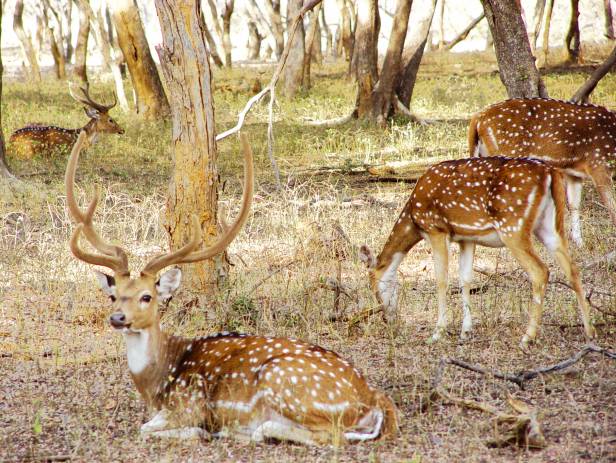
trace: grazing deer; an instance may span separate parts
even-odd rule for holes
[[[396,271],[406,254],[422,239],[427,239],[432,248],[438,296],[438,321],[431,341],[439,341],[449,323],[446,304],[449,245],[452,240],[460,245],[459,278],[462,289],[463,315],[461,339],[467,338],[472,328],[470,294],[475,246],[507,247],[529,276],[532,284],[532,302],[529,325],[521,343],[523,349],[536,338],[542,312],[545,291],[548,280],[548,269],[536,253],[532,244],[532,234],[536,236],[556,258],[576,294],[586,335],[590,338],[595,336],[578,270],[569,255],[567,239],[564,233],[565,195],[562,172],[538,160],[522,158],[490,157],[446,161],[431,167],[418,181],[379,256],[375,258],[365,245],[360,250],[360,258],[370,269],[370,285],[388,320],[393,322],[396,316],[398,285]]]
[[[17,130],[11,136],[9,142],[9,154],[20,159],[29,159],[39,154],[46,154],[50,156],[73,145],[81,132],[85,132],[87,136],[86,147],[93,145],[96,141],[99,133],[111,133],[124,134],[124,131],[108,113],[116,104],[117,100],[111,105],[102,105],[92,100],[87,87],[79,89],[80,94],[76,94],[69,88],[71,96],[77,101],[83,104],[85,112],[90,119],[85,126],[75,129],[68,129],[55,126],[49,126],[37,124],[32,124]]]
[[[469,129],[469,148],[472,156],[486,156],[499,155],[517,157],[532,157],[546,161],[565,170],[567,183],[567,196],[571,214],[571,236],[576,246],[583,246],[579,208],[580,208],[583,178],[591,178],[604,204],[608,210],[612,221],[616,226],[616,201],[613,194],[611,173],[607,163],[616,160],[616,114],[603,107],[590,104],[576,104],[563,101],[533,98],[507,100],[488,107],[471,118]]]
[[[226,333],[191,339],[170,335],[161,330],[157,305],[159,300],[168,300],[180,285],[181,271],[175,267],[157,276],[158,272],[171,265],[204,260],[222,252],[237,235],[247,218],[252,200],[253,180],[252,153],[246,139],[242,137],[244,156],[245,184],[240,214],[215,244],[204,250],[196,250],[201,242],[201,227],[197,217],[192,218],[192,239],[179,250],[154,257],[135,279],[130,277],[127,256],[123,249],[105,242],[93,228],[92,219],[97,203],[96,196],[85,211],[80,209],[75,199],[74,180],[79,153],[86,136],[81,133],[71,153],[66,172],[67,205],[77,224],[70,242],[70,249],[77,258],[85,262],[110,268],[114,276],[96,272],[103,290],[113,302],[114,311],[110,318],[110,325],[123,334],[126,344],[129,370],[139,392],[155,416],[141,427],[142,434],[164,437],[231,436],[258,441],[268,439],[289,440],[307,444],[364,440],[393,435],[397,428],[396,410],[390,399],[370,386],[356,368],[332,351],[293,339]],[[98,254],[81,249],[79,242],[82,233]]]

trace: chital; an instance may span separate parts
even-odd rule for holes
[[[369,385],[359,371],[332,351],[294,339],[226,333],[191,339],[170,335],[161,330],[157,305],[159,300],[168,300],[180,285],[181,272],[176,267],[157,276],[158,272],[167,266],[207,259],[223,251],[237,235],[247,218],[252,200],[253,182],[252,154],[246,139],[242,138],[245,172],[245,186],[239,216],[231,226],[225,226],[225,232],[216,244],[202,251],[195,250],[201,244],[201,225],[194,216],[191,240],[179,250],[154,257],[135,279],[130,277],[127,256],[123,249],[105,242],[93,228],[92,219],[97,203],[96,196],[85,212],[78,207],[73,190],[77,159],[86,134],[81,134],[71,153],[66,173],[67,203],[71,214],[78,224],[71,238],[71,250],[77,258],[89,263],[111,268],[113,276],[96,272],[102,289],[112,300],[114,311],[110,318],[110,325],[123,334],[126,344],[129,370],[137,388],[154,416],[140,428],[143,434],[163,437],[230,436],[258,441],[268,439],[289,440],[307,444],[364,440],[393,435],[397,428],[396,410],[390,399]],[[82,233],[99,254],[90,253],[79,246]]]
[[[533,249],[532,236],[536,236],[556,258],[575,292],[586,335],[594,338],[595,332],[589,317],[589,309],[576,265],[570,258],[566,236],[563,231],[565,200],[564,180],[561,172],[541,161],[524,158],[491,157],[463,159],[443,162],[432,167],[419,179],[379,256],[375,258],[370,250],[364,245],[360,251],[360,257],[370,269],[370,284],[388,320],[395,321],[398,293],[397,269],[407,253],[422,239],[427,239],[432,249],[438,296],[438,321],[431,340],[436,341],[444,334],[448,323],[446,300],[449,247],[451,240],[460,245],[459,278],[462,289],[463,315],[461,337],[466,339],[472,328],[470,289],[476,244],[491,247],[507,247],[529,276],[532,284],[532,297],[529,326],[522,340],[523,347],[535,339],[540,322],[546,285],[548,281],[548,269]]]
[[[9,142],[9,155],[19,159],[30,159],[36,155],[45,155],[49,156],[72,146],[81,132],[87,133],[86,147],[95,143],[99,133],[111,133],[124,134],[124,131],[108,113],[114,107],[116,102],[110,105],[104,105],[94,102],[89,95],[88,88],[81,88],[75,94],[71,87],[70,92],[72,97],[85,106],[84,110],[90,119],[86,125],[80,128],[72,129],[36,124],[32,124],[16,130],[11,136]]]
[[[616,114],[603,107],[590,104],[580,104],[548,99],[512,99],[495,104],[472,116],[469,128],[469,148],[472,156],[499,155],[517,157],[531,157],[543,160],[563,169],[567,175],[567,197],[571,212],[571,237],[576,245],[582,246],[582,238],[579,208],[581,200],[583,178],[591,178],[612,220],[616,226],[616,201],[614,197],[609,162],[616,160]]]

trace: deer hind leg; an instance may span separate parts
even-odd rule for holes
[[[606,164],[595,166],[591,170],[590,175],[596,188],[600,195],[602,201],[606,208],[607,208],[614,226],[616,226],[616,200],[614,197],[611,174]]]
[[[468,339],[469,336],[472,329],[472,320],[470,298],[470,287],[473,277],[473,266],[475,247],[475,243],[462,241],[460,245],[459,272],[459,279],[462,292],[463,314],[462,328],[460,336],[462,340]]]
[[[320,440],[313,432],[301,425],[277,413],[271,412],[266,420],[259,424],[253,432],[251,438],[254,441],[260,442],[269,439],[273,439],[281,441],[291,441],[307,445],[314,445]]]
[[[594,338],[596,334],[595,330],[590,320],[590,310],[586,298],[577,266],[571,258],[565,241],[558,232],[555,223],[555,211],[553,203],[549,203],[537,223],[534,232],[537,237],[555,257],[558,263],[565,273],[566,277],[576,294],[578,305],[581,315],[586,336],[590,339]]]
[[[146,438],[152,436],[162,438],[186,440],[188,439],[205,438],[210,435],[203,429],[199,427],[180,427],[174,428],[171,419],[171,412],[166,409],[162,409],[149,421],[142,425],[140,431],[142,436]]]
[[[431,245],[434,263],[434,269],[437,287],[438,307],[438,316],[436,328],[428,342],[435,342],[439,340],[445,332],[448,324],[447,305],[448,272],[449,244],[449,240],[447,234],[430,234],[429,239]]]
[[[566,185],[567,202],[568,202],[571,215],[571,231],[570,235],[572,240],[576,247],[582,247],[583,245],[580,215],[580,207],[582,196],[582,191],[583,183],[581,179],[573,176],[567,176]]]
[[[529,324],[520,344],[523,350],[531,343],[535,340],[540,323],[543,309],[543,303],[546,287],[548,281],[549,273],[547,266],[540,259],[533,248],[530,236],[519,236],[515,238],[502,236],[501,239],[508,248],[519,263],[529,276],[532,286],[532,298]]]

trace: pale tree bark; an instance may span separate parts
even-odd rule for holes
[[[284,38],[284,27],[283,27],[280,9],[280,1],[264,0],[263,4],[265,12],[269,18],[269,21],[276,45],[275,48],[275,53],[278,60],[281,57],[283,52],[285,43]]]
[[[303,85],[305,89],[311,89],[311,63],[313,59],[313,51],[316,46],[315,42],[317,38],[318,24],[318,17],[321,7],[319,3],[310,13],[310,22],[306,39],[306,50],[304,54],[303,71]]]
[[[613,14],[611,4],[611,0],[603,0],[604,6],[604,19],[605,31],[604,36],[609,40],[615,40],[614,30],[613,19]]]
[[[430,36],[430,30],[436,7],[437,0],[432,0],[428,7],[421,10],[421,14],[413,22],[411,26],[411,33],[407,35],[402,58],[403,65],[403,69],[399,77],[396,90],[397,95],[400,101],[405,107],[410,108],[410,105],[419,68],[428,39]]]
[[[6,157],[6,147],[3,133],[2,116],[3,111],[0,111],[0,178],[7,179],[14,179],[13,175],[10,171],[7,164]],[[2,104],[2,92],[3,70],[3,66],[1,52],[0,55],[0,108]],[[0,9],[0,40],[1,42],[2,30],[2,15],[4,8],[4,4]]]
[[[257,26],[255,22],[249,19],[248,26],[248,41],[247,45],[248,51],[248,59],[255,60],[259,59],[262,40],[262,37],[259,32]]]
[[[208,42],[210,54],[216,65],[221,55],[226,56],[227,52],[224,41],[223,27],[219,17],[218,9],[215,0],[207,0],[206,2],[208,14],[204,16],[204,20],[206,27],[205,33],[207,42]],[[226,59],[222,66],[230,66],[228,65]],[[202,14],[205,14],[205,9],[202,8]]]
[[[536,52],[537,40],[540,32],[544,11],[545,10],[546,0],[536,0],[535,8],[533,18],[533,26],[529,33],[529,41],[531,46],[531,50],[534,55]]]
[[[156,0],[155,2],[163,36],[163,45],[158,49],[164,74],[169,90],[172,107],[173,131],[173,154],[174,166],[167,203],[166,227],[169,233],[171,249],[177,249],[190,239],[190,217],[195,213],[200,219],[206,243],[213,239],[217,227],[218,176],[216,164],[217,157],[211,75],[207,43],[204,32],[205,25],[200,12],[199,0]],[[217,286],[216,266],[212,260],[185,266],[184,277],[187,286],[207,295],[212,295]]]
[[[444,26],[445,6],[445,0],[440,0],[439,7],[439,33],[438,50],[442,50],[445,44],[445,30]]]
[[[138,9],[133,0],[115,0],[111,3],[112,11],[112,18],[117,35],[118,42],[128,67],[136,97],[137,113],[147,119],[156,119],[168,117],[170,110],[169,105],[154,61],[151,55],[149,45],[143,28]]]
[[[378,79],[377,56],[377,45],[380,23],[377,0],[358,0],[357,7],[357,21],[352,61],[358,88],[356,105],[357,117],[361,119],[370,118],[372,113],[372,94]]]
[[[33,45],[31,38],[24,29],[23,24],[24,0],[17,0],[14,10],[13,21],[13,29],[20,41],[29,67],[29,75],[34,82],[41,82],[41,77],[40,70],[36,52]]]
[[[564,48],[565,56],[565,61],[569,63],[577,63],[581,61],[580,41],[579,18],[579,0],[571,0],[571,13],[569,25],[565,40]]]
[[[500,76],[510,98],[547,97],[547,93],[531,52],[530,45],[522,17],[520,8],[517,0],[481,0],[493,36]]]
[[[554,0],[547,0],[546,10],[545,15],[545,22],[543,30],[543,38],[542,42],[543,52],[543,66],[548,67],[549,45],[549,37],[550,33],[552,12],[553,12]]]
[[[395,96],[396,84],[398,83],[400,70],[402,69],[402,53],[407,33],[408,23],[411,8],[412,4],[412,0],[398,0],[396,7],[391,34],[378,82],[374,88],[372,95],[372,107],[370,113],[366,115],[379,125],[383,126],[391,115],[393,115],[395,108]],[[360,111],[357,116],[362,117],[362,113]]]
[[[104,63],[107,68],[111,73],[114,80],[116,95],[118,99],[118,103],[123,112],[128,112],[129,108],[123,84],[122,73],[120,67],[122,57],[121,53],[118,54],[110,42],[110,38],[113,39],[112,31],[107,31],[105,27],[105,10],[103,6],[96,15],[87,0],[80,0],[80,5],[86,12],[91,22],[91,26],[97,41],[99,44]],[[108,22],[108,27],[112,27],[111,22]]]
[[[248,14],[257,25],[262,36],[271,50],[275,52],[276,58],[279,59],[280,57],[277,52],[280,43],[280,39],[273,27],[266,19],[263,13],[260,9],[255,0],[246,0],[244,5],[248,13]],[[284,49],[284,36],[282,36],[282,45]]]
[[[67,0],[65,4],[64,15],[67,21],[66,34],[62,33],[65,39],[65,45],[64,47],[66,52],[65,54],[66,62],[70,63],[73,57],[73,53],[77,50],[74,50],[72,43],[72,22],[73,4],[73,0]],[[61,6],[59,11],[62,11]]]
[[[318,17],[316,17],[315,30],[315,37],[312,43],[311,52],[312,61],[318,64],[322,64],[323,59],[322,40],[322,34],[320,22]],[[319,14],[322,9],[323,8],[319,8]]]
[[[231,34],[231,18],[234,8],[234,0],[224,0],[223,9],[221,13],[223,34],[222,41],[225,54],[225,65],[228,67],[232,67],[232,59],[231,55],[232,51]]]
[[[60,15],[52,5],[50,0],[43,0],[42,4],[43,14],[43,23],[46,29],[50,43],[51,52],[54,62],[54,66],[56,77],[57,79],[62,80],[66,78],[66,57],[64,47],[64,41],[62,23]]]
[[[88,0],[76,0],[79,16],[79,28],[75,50],[75,64],[73,68],[73,78],[77,81],[87,85],[88,80],[87,73],[87,62],[88,40],[90,32],[90,17],[86,7],[84,4]]]
[[[591,93],[602,78],[613,68],[616,63],[616,48],[615,46],[607,59],[601,64],[574,94],[570,101],[577,103],[583,103],[588,102]]]
[[[325,37],[325,55],[335,57],[334,52],[335,48],[333,45],[333,39],[331,29],[326,21],[325,14],[325,8],[321,8],[319,20],[320,20],[320,27]]]
[[[303,80],[304,74],[305,36],[303,22],[301,22],[298,27],[290,45],[290,52],[287,59],[286,65],[283,71],[282,80],[282,94],[289,98],[293,98],[304,84]],[[294,19],[301,10],[303,2],[302,0],[288,0],[287,9],[287,27],[290,27]]]

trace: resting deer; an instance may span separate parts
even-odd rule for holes
[[[397,426],[395,406],[385,395],[368,385],[363,376],[348,362],[329,350],[293,339],[226,333],[191,339],[170,335],[161,330],[157,305],[159,300],[168,300],[180,285],[181,272],[176,267],[156,276],[161,270],[172,265],[199,261],[210,258],[224,250],[238,234],[247,218],[252,200],[253,182],[252,152],[243,136],[245,183],[241,209],[238,217],[215,244],[203,250],[197,250],[201,242],[201,225],[196,217],[192,218],[191,240],[177,251],[156,256],[146,265],[137,278],[131,278],[125,251],[103,240],[93,227],[92,220],[97,203],[96,196],[85,211],[78,207],[74,193],[74,177],[79,154],[86,135],[81,133],[70,155],[66,173],[67,205],[77,224],[70,242],[71,251],[79,260],[112,269],[113,275],[96,272],[103,290],[113,302],[114,311],[110,318],[111,326],[123,334],[126,344],[129,370],[138,390],[148,406],[156,415],[141,427],[142,434],[164,437],[231,436],[258,441],[270,438],[310,444],[364,440],[394,435]],[[84,251],[78,243],[82,234],[99,254]]]
[[[581,200],[583,178],[591,178],[604,204],[609,212],[612,221],[616,226],[616,201],[614,197],[609,162],[616,160],[616,113],[600,106],[545,99],[512,99],[492,105],[472,117],[469,128],[469,148],[472,156],[502,155],[516,157],[531,157],[544,160],[565,170],[567,177],[567,194],[571,215],[571,238],[577,246],[583,246],[579,208]]]
[[[66,150],[73,145],[81,132],[85,132],[87,136],[86,147],[95,143],[99,133],[111,133],[124,134],[124,131],[108,113],[116,105],[117,101],[110,105],[104,105],[94,102],[89,95],[88,88],[80,88],[78,95],[69,87],[70,93],[73,98],[84,105],[85,114],[91,118],[85,126],[75,129],[68,129],[55,126],[49,126],[37,124],[32,124],[17,130],[11,136],[9,142],[9,154],[16,158],[23,159],[30,159],[36,155],[43,154],[50,156],[60,151]]]
[[[462,289],[463,315],[461,338],[467,338],[472,327],[470,292],[475,248],[477,244],[490,247],[507,247],[529,276],[532,284],[532,301],[529,325],[520,345],[525,349],[536,337],[542,312],[545,291],[548,280],[548,269],[534,250],[532,240],[533,233],[556,258],[575,292],[586,335],[590,338],[595,336],[578,270],[569,253],[567,239],[564,233],[565,197],[564,182],[561,171],[538,160],[523,158],[492,157],[463,159],[443,162],[431,167],[418,181],[379,256],[375,258],[366,245],[360,249],[360,258],[370,269],[370,285],[388,320],[395,321],[398,292],[397,269],[407,253],[422,239],[427,239],[432,249],[437,286],[438,304],[438,321],[431,341],[439,341],[449,323],[446,304],[449,245],[452,240],[460,245],[459,278]]]

